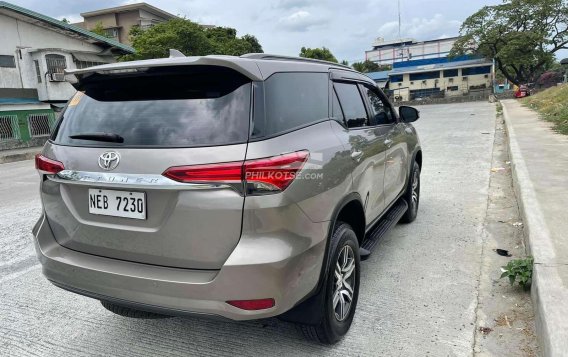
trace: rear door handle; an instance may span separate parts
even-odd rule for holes
[[[354,160],[359,161],[361,158],[363,154],[363,152],[361,151],[352,151],[351,156]]]
[[[387,138],[384,142],[384,144],[388,147],[386,148],[390,148],[392,146],[393,142],[392,140],[388,139]]]

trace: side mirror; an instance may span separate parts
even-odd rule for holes
[[[400,117],[403,122],[408,123],[414,122],[419,119],[420,115],[418,110],[412,107],[406,106],[400,106],[399,109],[399,113]]]

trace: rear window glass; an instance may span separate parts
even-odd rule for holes
[[[276,73],[266,80],[264,84],[265,102],[265,119],[262,123],[255,120],[254,136],[260,136],[273,135],[329,118],[328,99],[329,94],[328,73]]]
[[[82,146],[114,146],[127,147],[138,146],[183,147],[208,146],[242,143],[247,142],[250,118],[251,88],[250,80],[237,72],[226,68],[207,66],[181,66],[175,67],[150,68],[133,73],[129,72],[114,74],[95,73],[85,78],[80,82],[80,92],[70,101],[59,127],[54,136],[54,141],[59,144]],[[84,139],[85,135],[102,133],[120,137],[122,142],[105,142]],[[70,138],[78,135],[82,138]]]

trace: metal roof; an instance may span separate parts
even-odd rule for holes
[[[482,65],[492,65],[492,62],[488,61],[484,59],[473,59],[471,60],[459,61],[455,61],[443,63],[438,63],[423,65],[403,67],[399,68],[395,68],[389,72],[389,75],[395,75],[409,73],[417,73],[435,71],[451,69],[459,68],[478,67]]]
[[[42,21],[66,31],[69,31],[90,39],[94,40],[97,42],[103,43],[111,47],[115,47],[127,53],[134,53],[135,49],[131,46],[125,45],[117,41],[97,34],[74,25],[69,24],[55,19],[51,17],[32,11],[10,3],[4,1],[0,1],[0,10],[5,9],[36,20]]]
[[[375,81],[384,81],[388,80],[388,76],[391,71],[379,71],[377,72],[373,72],[365,73],[365,75]]]

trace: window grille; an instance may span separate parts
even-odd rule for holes
[[[0,141],[15,139],[21,139],[20,133],[17,116],[15,115],[0,115]]]
[[[37,137],[46,136],[50,135],[52,129],[55,123],[54,115],[51,113],[47,113],[45,114],[29,114],[27,118],[28,122],[28,126],[31,137]]]
[[[66,61],[65,56],[61,55],[53,54],[48,54],[45,56],[46,60],[47,68],[47,72],[48,74],[57,73],[64,73],[64,69],[66,68]]]

